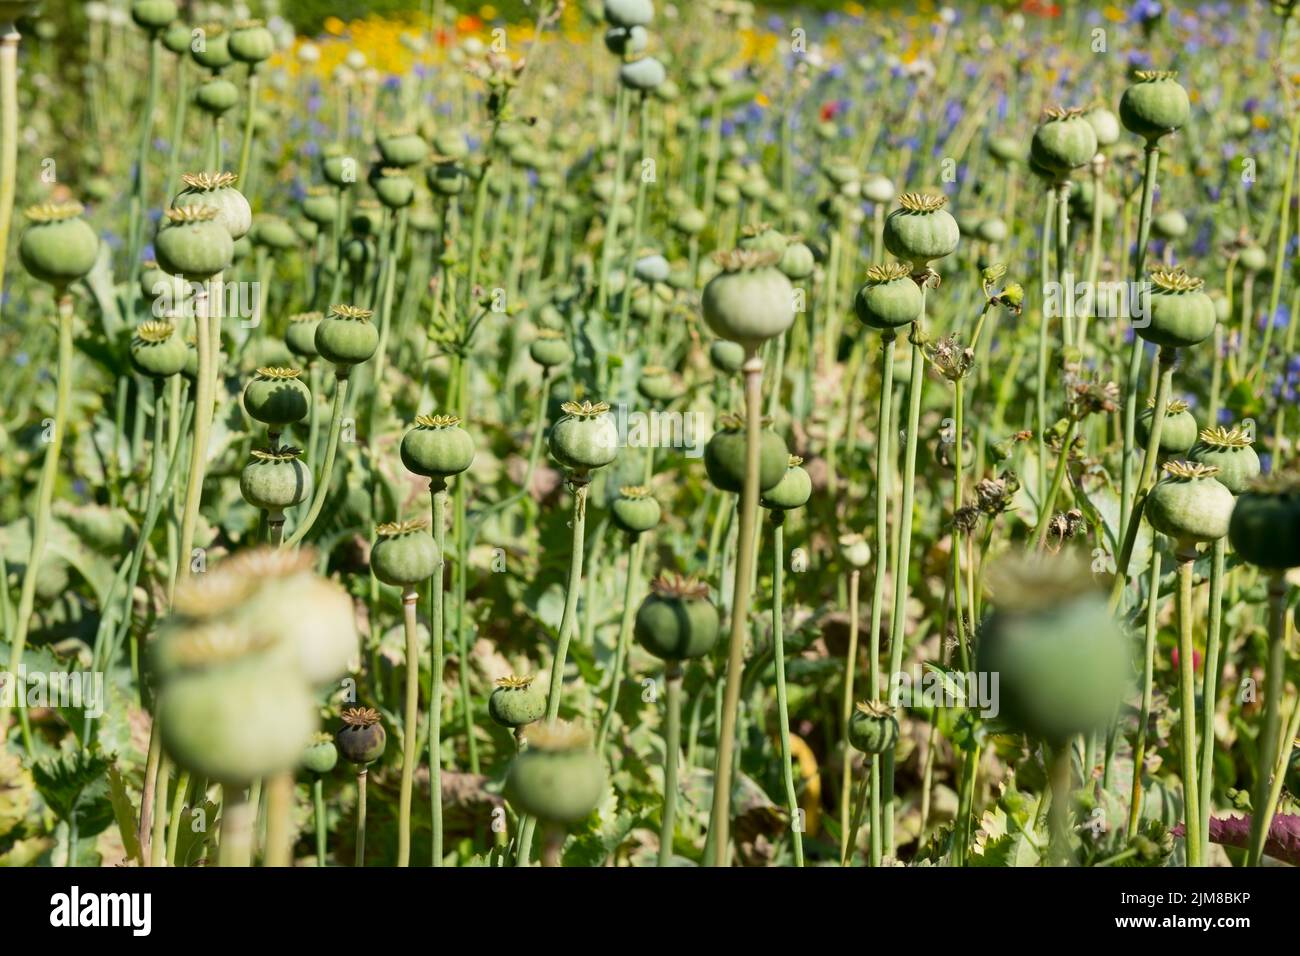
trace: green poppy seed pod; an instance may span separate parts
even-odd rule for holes
[[[1030,151],[1032,157],[1040,166],[1062,178],[1067,178],[1073,170],[1089,163],[1097,153],[1098,141],[1092,126],[1078,109],[1050,108],[1044,112],[1044,118],[1033,134]]]
[[[671,271],[668,261],[661,255],[656,254],[639,258],[634,265],[634,275],[641,281],[647,283],[662,283],[667,281]]]
[[[1128,130],[1149,140],[1154,141],[1186,125],[1190,119],[1190,102],[1187,92],[1176,80],[1177,73],[1169,71],[1143,71],[1135,74],[1135,82],[1126,89],[1121,98],[1119,109],[1120,120]]]
[[[739,373],[746,359],[744,347],[735,342],[720,339],[711,343],[709,353],[710,363],[716,371],[728,375],[734,375]]]
[[[1220,425],[1200,431],[1199,439],[1187,455],[1191,461],[1218,468],[1217,480],[1236,496],[1242,494],[1259,475],[1261,468],[1259,458],[1253,446],[1253,439],[1248,432],[1238,428],[1227,429]]]
[[[380,235],[384,227],[384,208],[382,203],[372,199],[362,199],[355,204],[349,224],[358,237],[366,238]]]
[[[308,312],[290,316],[285,335],[285,342],[290,351],[298,357],[309,360],[318,356],[315,340],[316,329],[324,316],[319,312]]]
[[[572,360],[573,353],[562,333],[555,329],[543,328],[538,331],[537,336],[529,347],[530,355],[535,362],[547,369],[564,365]]]
[[[884,205],[893,201],[896,196],[896,190],[892,181],[887,177],[877,173],[872,173],[862,179],[860,187],[861,196],[868,201],[878,205]]]
[[[920,288],[911,277],[909,267],[900,262],[869,267],[865,281],[855,296],[854,307],[859,320],[869,327],[884,331],[895,330],[919,319],[924,307],[924,299]]]
[[[519,676],[511,675],[496,680],[496,686],[488,700],[489,715],[499,725],[514,729],[522,727],[540,720],[546,715],[547,697],[541,688],[535,684],[535,675]]]
[[[612,26],[626,28],[647,26],[653,20],[654,10],[652,0],[605,0],[603,7],[603,15],[606,22]]]
[[[1187,234],[1189,227],[1188,221],[1182,212],[1175,210],[1167,210],[1156,216],[1152,222],[1152,229],[1157,237],[1168,240],[1181,238]]]
[[[1159,450],[1162,454],[1182,454],[1187,452],[1196,444],[1200,428],[1187,403],[1176,399],[1168,402],[1161,430]],[[1139,415],[1136,426],[1139,439],[1143,447],[1147,445],[1155,410],[1152,401]]]
[[[686,236],[695,236],[702,232],[707,225],[707,219],[702,211],[693,207],[682,210],[675,215],[672,222],[673,228]]]
[[[182,374],[192,383],[197,380],[197,350],[195,342],[192,338],[186,342],[187,354],[187,358],[185,366],[182,370]]]
[[[1243,139],[1247,137],[1253,129],[1250,117],[1238,114],[1229,118],[1227,123],[1226,130],[1228,136],[1233,139]]]
[[[572,824],[585,818],[598,806],[606,791],[606,775],[602,758],[591,748],[591,733],[562,721],[533,724],[523,732],[525,747],[512,761],[504,781],[504,794],[520,813],[528,814],[545,823]]]
[[[300,460],[301,450],[287,446],[277,446],[273,448],[252,450],[250,460],[240,472],[240,489],[244,500],[251,506],[278,516],[286,509],[302,503],[311,496],[313,484],[311,470]]]
[[[29,207],[24,214],[30,223],[23,233],[19,245],[19,254],[24,266],[33,277],[57,287],[63,287],[87,275],[93,267],[99,252],[99,238],[93,229],[81,216],[84,208],[78,203],[48,203]]]
[[[372,573],[382,583],[403,588],[410,588],[422,584],[434,575],[440,561],[438,547],[428,530],[428,521],[424,518],[380,525],[376,529],[377,539],[371,550],[370,563]]]
[[[467,179],[463,170],[456,162],[437,162],[430,166],[426,173],[426,180],[431,190],[436,194],[447,197],[458,195],[465,190]]]
[[[179,56],[189,53],[192,40],[191,28],[184,23],[176,22],[162,31],[161,38],[164,47],[174,54]]]
[[[186,207],[167,209],[165,220],[155,236],[155,251],[160,264],[169,275],[180,275],[190,280],[199,281],[207,280],[229,268],[234,260],[234,242],[228,230],[218,219],[219,213],[213,206],[190,205]]]
[[[407,207],[414,201],[415,193],[414,183],[401,169],[395,168],[375,169],[370,178],[370,183],[381,203],[389,209],[398,209]]]
[[[1095,198],[1098,192],[1092,180],[1086,178],[1075,184],[1071,192],[1070,201],[1075,210],[1077,216],[1090,222],[1092,218]],[[1101,200],[1101,215],[1103,220],[1111,220],[1118,212],[1118,199],[1103,188],[1100,192]]]
[[[170,25],[176,18],[178,14],[178,9],[174,0],[134,0],[131,6],[131,17],[135,24],[151,34],[156,33]]]
[[[343,724],[336,733],[334,740],[339,753],[347,761],[358,766],[367,766],[382,757],[386,744],[386,734],[379,713],[372,708],[350,708],[341,715]]]
[[[1259,273],[1268,268],[1268,259],[1267,254],[1263,248],[1253,243],[1240,250],[1238,257],[1239,264],[1246,273]]]
[[[864,568],[870,564],[872,556],[872,551],[869,544],[863,535],[856,533],[841,535],[839,541],[840,551],[844,560],[850,567],[859,568]]]
[[[620,82],[625,88],[636,91],[649,92],[658,88],[667,78],[666,70],[661,61],[651,56],[642,56],[638,59],[622,63],[618,73]]]
[[[222,116],[239,104],[239,89],[235,84],[221,77],[213,77],[200,84],[195,90],[193,99],[196,106],[204,112],[212,116]]]
[[[722,181],[718,185],[715,191],[715,200],[720,207],[727,208],[732,208],[739,204],[741,197],[740,192],[736,185],[730,182]]]
[[[804,506],[811,496],[812,489],[810,476],[802,467],[803,458],[793,455],[789,457],[786,471],[778,483],[760,496],[760,504],[768,510],[777,511],[795,510]]]
[[[433,140],[434,152],[439,156],[452,161],[465,160],[471,152],[464,131],[454,128],[447,128],[437,132]]]
[[[989,569],[988,591],[993,609],[984,619],[977,651],[976,671],[999,675],[1000,717],[1019,730],[1047,742],[1060,743],[1109,725],[1117,708],[1126,695],[1131,671],[1130,642],[1115,622],[1105,595],[1096,589],[1087,557],[1066,549],[1054,557],[1038,554],[1004,558]]]
[[[1118,117],[1106,107],[1096,106],[1084,112],[1084,118],[1093,129],[1099,149],[1104,149],[1115,144],[1119,141],[1121,130]]]
[[[738,244],[741,249],[760,252],[765,251],[781,256],[788,247],[789,241],[781,232],[773,228],[768,224],[763,223],[755,225],[747,225],[742,231],[742,236]]]
[[[812,276],[815,270],[815,258],[811,249],[802,242],[796,241],[787,245],[777,266],[784,275],[792,281],[799,281],[804,280]]]
[[[1164,464],[1165,476],[1153,486],[1146,499],[1144,514],[1152,527],[1180,542],[1208,542],[1226,536],[1235,502],[1232,493],[1215,478],[1216,467],[1185,461],[1171,461]]]
[[[614,500],[611,506],[611,514],[616,524],[627,533],[635,535],[649,531],[658,525],[661,517],[661,505],[651,494],[649,489],[643,486],[625,486],[620,489],[619,497]]]
[[[705,447],[704,461],[709,480],[720,490],[741,494],[744,485],[746,452],[746,434],[744,421],[736,416],[724,415],[719,418],[719,430],[715,431]],[[790,455],[784,440],[768,427],[760,430],[759,469],[759,489],[761,494],[775,487],[782,479],[787,471]]]
[[[230,624],[208,622],[191,626],[179,625],[170,643],[180,663],[162,682],[157,706],[164,750],[180,767],[226,785],[245,786],[255,779],[294,768],[317,727],[314,694],[293,663],[292,647]]]
[[[292,227],[284,220],[278,216],[260,215],[253,224],[248,235],[253,244],[275,251],[282,251],[294,248],[297,244],[297,235]]]
[[[248,233],[252,225],[251,208],[246,198],[234,186],[238,177],[233,172],[185,174],[181,177],[186,186],[173,200],[172,206],[176,208],[203,206],[214,208],[218,211],[218,221],[227,229],[232,239],[239,240]]]
[[[302,768],[316,776],[323,776],[331,772],[337,764],[339,753],[332,736],[326,733],[317,732],[304,750],[301,761]]]
[[[107,554],[115,554],[134,545],[137,535],[137,529],[128,512],[123,509],[96,505],[70,506],[59,512],[59,516],[86,545],[96,552]]]
[[[347,189],[355,184],[357,176],[357,162],[355,158],[344,154],[340,147],[331,147],[322,153],[321,164],[321,175],[331,185],[339,189]]]
[[[178,277],[168,275],[154,260],[145,263],[141,273],[139,287],[141,296],[146,300],[152,302],[160,302],[165,311],[173,309],[191,297],[193,291],[191,286]]]
[[[379,334],[371,319],[373,313],[369,310],[349,305],[333,306],[328,315],[320,321],[316,328],[315,343],[318,353],[328,361],[344,369],[363,363],[373,356],[378,347]]]
[[[405,168],[417,165],[423,162],[429,154],[429,147],[425,140],[417,133],[409,131],[396,131],[378,137],[376,144],[383,161],[384,166],[392,168]]]
[[[301,381],[301,369],[276,367],[260,367],[244,389],[242,400],[245,411],[254,419],[276,428],[302,421],[310,410],[311,396],[306,384]]]
[[[252,251],[252,246],[247,236],[234,240],[232,250],[232,264],[236,265],[245,260]]]
[[[553,424],[548,437],[548,446],[553,457],[561,464],[575,473],[584,474],[591,470],[610,464],[617,456],[619,436],[617,427],[606,403],[585,401],[580,403],[568,400],[561,407],[565,414]]]
[[[177,374],[184,369],[188,356],[185,344],[175,332],[174,326],[170,322],[160,321],[147,321],[138,326],[130,346],[131,363],[141,374],[160,379]]]
[[[719,618],[717,610],[708,598],[708,587],[697,580],[665,575],[652,582],[651,592],[643,601],[636,614],[634,629],[636,640],[646,651],[663,660],[680,661],[703,657],[712,650],[718,638]]]
[[[906,193],[899,197],[899,208],[890,213],[885,221],[884,238],[886,249],[898,258],[912,265],[916,271],[922,271],[930,262],[947,256],[956,250],[961,235],[954,217],[943,208],[947,201],[946,197],[932,194]]]
[[[1004,136],[994,136],[987,142],[987,149],[989,153],[999,164],[1004,166],[1022,161],[1026,158],[1022,142],[1016,138]]]
[[[473,441],[456,416],[420,415],[415,420],[415,424],[403,437],[400,448],[401,459],[408,470],[424,477],[445,479],[463,473],[472,465],[475,457],[475,449]]]
[[[203,42],[190,42],[187,46],[196,63],[216,74],[234,62],[229,49],[229,35],[220,24],[211,23],[197,29],[197,38]]]
[[[302,213],[310,221],[321,227],[332,227],[337,217],[338,201],[334,192],[324,187],[312,187],[301,202]]]
[[[1282,471],[1256,478],[1237,499],[1230,522],[1228,535],[1232,547],[1242,559],[1258,567],[1270,570],[1281,570],[1300,567],[1300,478],[1294,471]]]
[[[634,26],[629,28],[621,27],[611,27],[604,33],[604,44],[609,52],[620,57],[639,54],[644,52],[648,44],[648,32],[641,26]]]
[[[1213,333],[1217,320],[1214,303],[1203,290],[1203,280],[1191,276],[1179,269],[1157,269],[1151,273],[1149,287],[1141,292],[1140,301],[1145,313],[1145,323],[1135,322],[1136,331],[1144,339],[1157,345],[1179,348],[1194,346],[1205,340]]]
[[[275,40],[270,30],[259,20],[248,20],[236,24],[229,36],[228,48],[233,59],[251,66],[268,60],[275,53]]]
[[[861,753],[871,755],[882,754],[893,750],[898,741],[900,730],[897,720],[888,706],[873,702],[858,702],[848,724],[847,738],[850,746]]]
[[[737,249],[714,255],[722,270],[705,285],[702,297],[703,314],[709,326],[719,337],[739,343],[752,353],[764,342],[785,332],[794,322],[794,290],[789,279],[776,267],[780,257],[771,252],[757,252]]]
[[[998,217],[991,217],[979,221],[975,229],[975,236],[985,242],[996,244],[1004,242],[1008,235],[1008,229],[1006,223]]]

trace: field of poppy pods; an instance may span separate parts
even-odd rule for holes
[[[1299,33],[1291,2],[756,4],[740,0],[536,0],[483,7],[440,0],[367,4],[0,1],[0,866],[209,866],[1282,867],[1300,865],[1300,358]]]

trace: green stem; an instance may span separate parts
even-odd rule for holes
[[[59,469],[59,462],[70,405],[72,388],[73,327],[73,299],[66,290],[58,290],[58,345],[56,375],[56,397],[52,428],[40,475],[30,549],[23,576],[17,613],[10,641],[9,673],[17,676],[22,660],[34,607],[37,578],[45,553],[50,524],[53,492]],[[2,747],[8,730],[11,708],[7,702],[0,705],[0,747]]]
[[[802,838],[803,828],[793,776],[787,688],[786,683],[783,628],[784,546],[783,534],[785,511],[775,510],[771,512],[773,539],[772,617],[774,662],[784,787],[791,821],[791,835],[796,867],[804,866],[803,842]]]
[[[441,867],[443,858],[443,828],[441,738],[442,702],[445,660],[445,640],[444,559],[447,497],[445,480],[435,479],[429,484],[432,500],[432,525],[438,556],[433,577],[430,582],[431,619],[431,664],[432,682],[429,709],[429,746],[432,840],[431,866]]]
[[[1072,417],[1069,422],[1048,492],[1041,504],[1037,519],[1035,538],[1035,547],[1040,550],[1044,548],[1052,514],[1068,468],[1070,452],[1078,427],[1078,420]]]
[[[327,820],[325,803],[323,791],[323,777],[316,776],[312,785],[315,828],[317,866],[324,868],[327,864]]]
[[[1144,638],[1144,660],[1142,702],[1137,727],[1137,735],[1133,749],[1133,770],[1127,838],[1131,839],[1136,836],[1140,819],[1143,788],[1142,780],[1154,686],[1153,674],[1156,639],[1158,631],[1157,617],[1161,559],[1159,550],[1153,540],[1149,576]]]
[[[1135,435],[1138,393],[1143,347],[1143,337],[1135,334],[1132,344],[1125,393],[1123,446],[1121,464],[1121,499],[1119,536],[1124,539],[1129,524],[1137,519],[1133,513],[1135,496],[1132,480],[1132,466],[1136,440]],[[1141,281],[1144,269],[1152,216],[1153,199],[1159,163],[1159,147],[1154,139],[1146,145],[1136,252],[1132,276],[1135,283]],[[1124,578],[1126,569],[1119,572],[1120,580]],[[1164,413],[1158,409],[1157,418]]]
[[[674,825],[678,786],[677,775],[681,734],[681,712],[682,670],[679,662],[670,662],[665,675],[666,697],[664,795],[658,861],[659,867],[668,866],[671,859],[674,839]]]
[[[924,379],[921,323],[925,314],[913,324],[910,336],[913,348],[908,389],[909,395],[898,546],[893,559],[893,605],[890,640],[890,663],[887,680],[901,670],[904,651],[909,564],[912,530],[918,432]],[[883,852],[885,856],[894,856],[895,761],[893,751],[887,751],[882,762],[882,795]]]
[[[1199,781],[1200,854],[1203,862],[1208,856],[1209,830],[1214,774],[1215,723],[1221,667],[1220,661],[1224,578],[1226,549],[1226,538],[1218,538],[1212,544],[1212,560],[1209,584],[1209,618],[1207,632],[1202,695],[1202,716],[1201,759]]]
[[[638,533],[632,543],[623,595],[623,605],[607,706],[598,732],[595,750],[602,755],[617,708],[627,654],[631,639],[636,612],[638,605],[634,598],[634,590],[640,579],[646,539]]]
[[[218,853],[218,867],[247,867],[251,865],[253,827],[257,808],[248,798],[248,792],[245,788],[227,785],[222,786],[222,796],[220,839]]]
[[[746,468],[741,497],[737,560],[735,570],[723,709],[715,768],[711,823],[712,866],[725,866],[729,850],[730,802],[741,679],[743,675],[745,637],[747,632],[755,554],[757,515],[759,492],[759,445],[761,437],[761,390],[763,362],[757,354],[751,353],[744,364],[746,420]]]
[[[359,868],[364,866],[366,834],[367,798],[368,767],[362,766],[358,771],[357,776],[358,798],[354,866]]]
[[[256,105],[259,83],[256,64],[249,64],[248,68],[246,88],[245,119],[238,171],[238,183],[251,200],[248,184],[248,177],[255,130]]]
[[[1192,601],[1195,554],[1194,546],[1179,549],[1177,573],[1178,581],[1177,613],[1179,630],[1179,662],[1180,714],[1184,803],[1186,860],[1189,866],[1201,866],[1200,803],[1198,792],[1196,730]]]
[[[891,449],[890,425],[892,414],[893,373],[896,336],[891,329],[882,333],[881,379],[876,432],[875,490],[876,504],[874,544],[876,551],[869,633],[868,683],[871,701],[880,701],[881,687],[879,670],[880,650],[880,631],[883,613],[888,550],[889,477]],[[883,837],[880,766],[880,755],[872,755],[870,850],[872,867],[879,867],[883,853]]]
[[[307,515],[303,518],[285,543],[289,547],[296,546],[306,535],[320,514],[329,491],[341,430],[347,396],[350,368],[340,365],[336,370],[336,382],[331,419],[324,460],[317,478],[312,502]]]
[[[860,569],[855,567],[849,572],[848,591],[849,641],[845,662],[845,670],[841,700],[841,721],[843,766],[841,775],[840,812],[840,824],[841,830],[840,853],[842,860],[847,860],[852,849],[849,843],[850,834],[853,749],[849,740],[849,730],[854,708],[854,679],[857,665],[859,626],[859,595]]]
[[[403,760],[399,797],[397,867],[408,867],[410,859],[410,823],[415,766],[418,758],[417,733],[419,686],[417,604],[419,592],[409,587],[402,595],[406,658],[406,675],[404,697],[403,740]]]
[[[1287,584],[1282,572],[1275,572],[1269,581],[1269,654],[1265,679],[1265,708],[1264,721],[1260,736],[1260,750],[1255,791],[1252,802],[1253,812],[1247,866],[1260,866],[1270,829],[1275,807],[1269,805],[1270,784],[1279,748],[1279,740],[1281,705],[1285,684],[1286,649],[1285,645]]]
[[[18,130],[17,57],[21,37],[13,22],[0,24],[0,303],[3,303],[5,268],[16,191]],[[0,735],[8,724],[0,721]]]

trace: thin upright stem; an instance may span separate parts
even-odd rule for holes
[[[432,527],[438,555],[433,576],[430,582],[431,620],[431,690],[429,706],[429,751],[432,836],[431,865],[438,868],[443,863],[443,828],[441,738],[442,702],[445,660],[445,628],[444,557],[447,498],[446,483],[440,479],[434,479],[430,485],[432,504]]]
[[[665,675],[666,693],[664,795],[658,861],[659,867],[668,866],[672,856],[675,814],[678,787],[677,774],[681,741],[681,720],[682,670],[679,662],[670,662]]]
[[[754,567],[759,486],[759,455],[761,435],[761,390],[763,363],[760,356],[752,352],[743,365],[746,415],[746,468],[740,503],[740,522],[738,540],[738,554],[735,571],[724,697],[715,768],[711,823],[712,866],[724,866],[727,860],[729,844],[731,790],[735,757],[735,737],[744,660],[743,652],[748,622]]]
[[[1286,607],[1287,584],[1282,572],[1275,572],[1269,582],[1269,654],[1265,678],[1264,721],[1260,736],[1259,756],[1256,785],[1252,800],[1253,812],[1247,866],[1259,866],[1263,856],[1275,807],[1269,807],[1269,793],[1279,747],[1280,715],[1285,682],[1287,612]]]
[[[1198,755],[1196,745],[1196,729],[1192,598],[1195,549],[1180,547],[1177,568],[1178,588],[1177,611],[1179,631],[1179,663],[1180,715],[1185,828],[1185,843],[1187,863],[1191,866],[1201,866],[1200,803],[1198,792]]]
[[[773,529],[772,630],[779,727],[782,755],[783,780],[791,823],[792,843],[796,867],[804,866],[803,840],[803,825],[794,784],[785,667],[783,616],[784,557],[784,511],[775,510],[770,513]]]
[[[417,615],[418,593],[414,588],[407,588],[402,595],[405,646],[406,675],[404,693],[403,743],[403,760],[399,797],[397,867],[409,867],[411,815],[415,766],[418,759],[417,729],[419,693],[418,634]]]

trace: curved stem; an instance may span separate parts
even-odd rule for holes
[[[563,690],[563,674],[567,659],[567,654],[576,618],[577,601],[581,585],[583,565],[586,507],[590,478],[587,474],[572,473],[568,482],[574,495],[570,560],[565,603],[550,675],[546,716],[548,722],[555,720],[558,716]],[[535,827],[535,819],[527,818],[521,826],[520,845],[517,866],[528,866],[531,840]]]
[[[640,579],[641,569],[645,548],[645,538],[638,533],[631,546],[623,596],[623,605],[607,706],[598,732],[595,749],[599,754],[603,753],[617,708],[627,655],[638,605],[633,596],[636,584]]]
[[[324,461],[317,477],[315,490],[310,508],[306,516],[298,525],[285,543],[289,547],[295,546],[304,538],[320,514],[329,490],[340,437],[343,414],[346,403],[350,369],[340,366],[336,371],[336,386]]]

